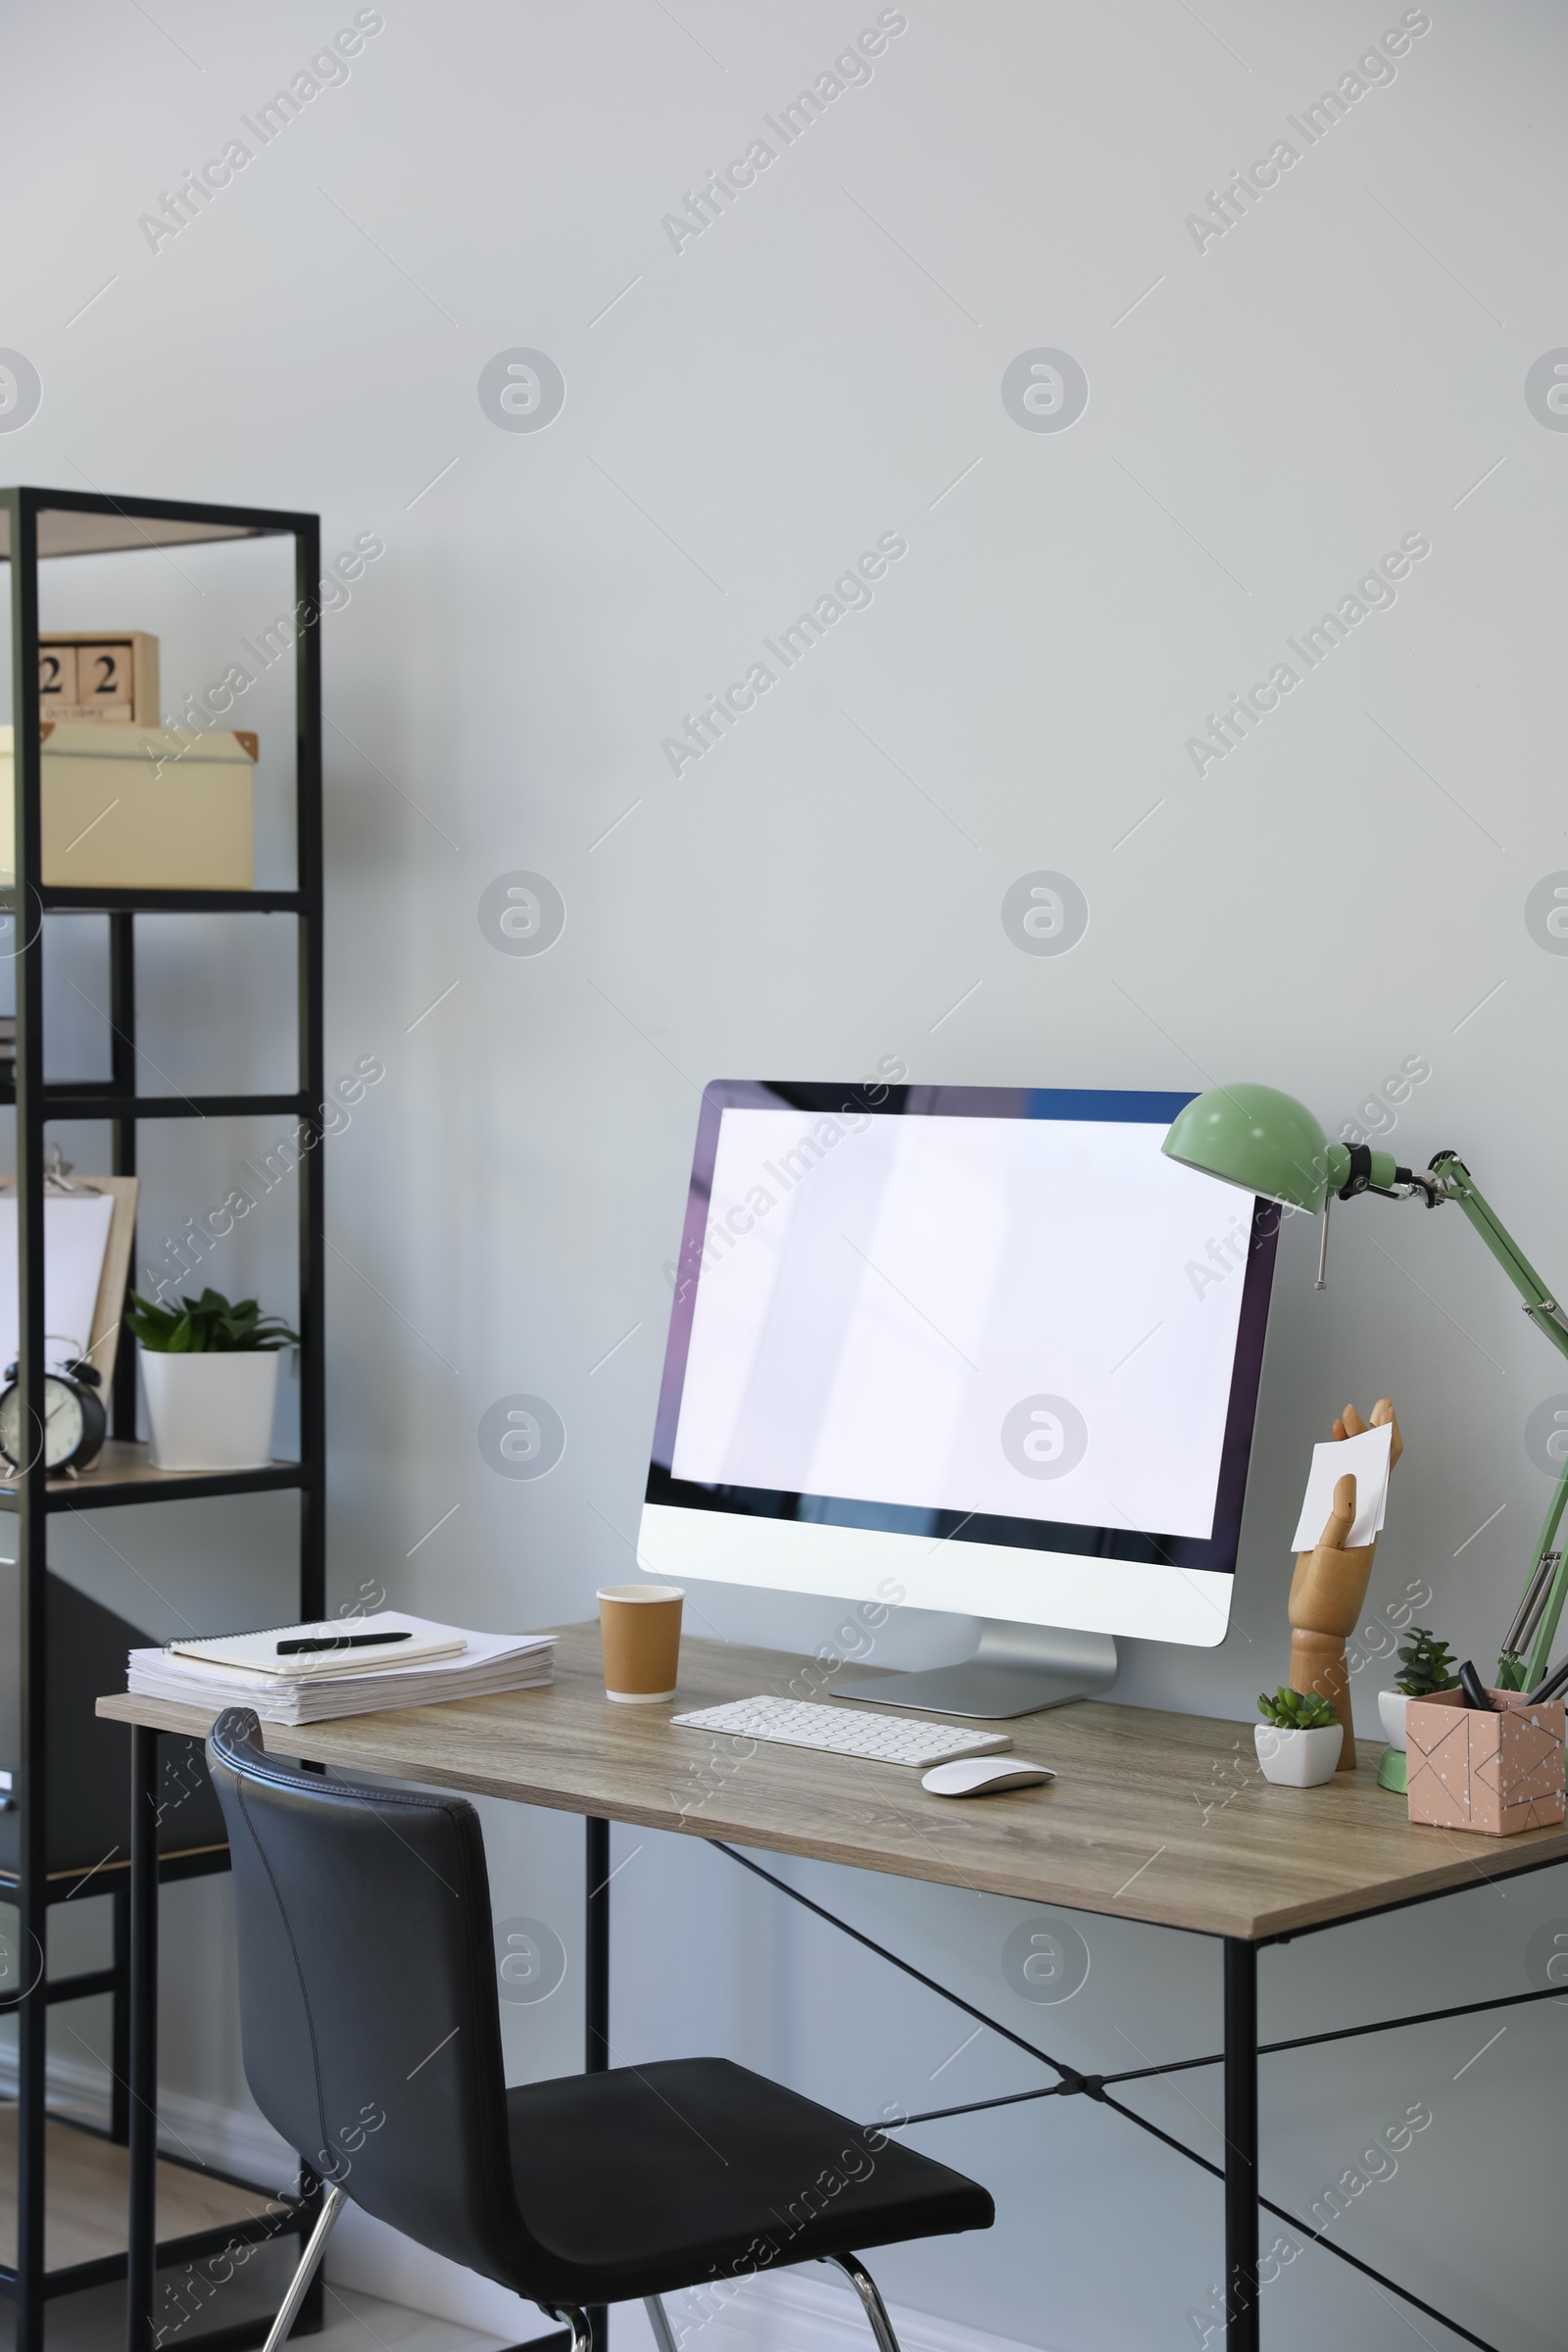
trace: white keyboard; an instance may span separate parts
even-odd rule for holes
[[[1012,1747],[1010,1736],[893,1715],[872,1714],[762,1695],[675,1716],[669,1720],[675,1727],[697,1729],[915,1768]]]

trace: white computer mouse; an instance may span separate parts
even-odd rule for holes
[[[1005,1789],[1030,1787],[1054,1781],[1054,1771],[1008,1754],[972,1757],[937,1765],[923,1775],[921,1786],[930,1792],[949,1797],[980,1796]]]

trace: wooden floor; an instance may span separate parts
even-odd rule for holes
[[[552,2330],[549,2323],[526,2306],[520,2307],[518,2328],[505,2335],[484,2332],[453,2321],[434,2318],[339,2284],[326,2287],[321,2332],[294,2339],[294,2352],[509,2352],[520,2335],[537,2343]],[[166,2352],[179,2352],[188,2339],[220,2328],[270,2321],[279,2305],[298,2247],[292,2237],[262,2253],[219,2289],[191,2328],[165,2336]],[[64,2296],[50,2302],[47,2323],[48,2352],[125,2352],[124,2289],[119,2283]],[[619,2343],[653,2352],[652,2336],[637,2306],[629,2306]],[[10,2352],[15,2339],[13,2302],[0,2298],[0,2352]],[[732,2348],[740,2339],[730,2334],[724,2341]]]
[[[127,2241],[128,2150],[53,2120],[46,2126],[46,2270],[57,2270],[125,2252]],[[161,2243],[282,2211],[274,2200],[161,2159],[158,2168],[158,2232]],[[17,2106],[0,2105],[0,2265],[15,2266],[17,2243]]]

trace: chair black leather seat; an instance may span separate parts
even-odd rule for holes
[[[507,2092],[514,2182],[531,2231],[549,2253],[583,2273],[578,2300],[613,2302],[841,2251],[991,2226],[995,2211],[989,2194],[966,2178],[725,2059],[700,2057],[519,2086]]]
[[[206,1753],[229,1834],[237,1931],[243,2056],[251,2091],[274,2130],[331,2183],[320,2220],[267,2343],[278,2352],[344,2197],[422,2245],[570,2320],[575,2352],[589,2352],[586,2307],[644,2297],[662,2352],[675,2352],[660,2294],[815,2258],[836,2261],[852,2278],[884,2352],[898,2352],[877,2290],[853,2248],[991,2226],[995,2211],[987,2191],[958,2174],[721,2058],[683,2059],[505,2089],[488,1880],[477,1815],[466,1800],[397,1788],[364,1787],[295,1770],[265,1753],[255,1714],[236,1707],[217,1719]]]

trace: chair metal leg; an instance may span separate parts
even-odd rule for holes
[[[659,2352],[677,2352],[676,2342],[661,2297],[657,2295],[644,2297],[644,2305]]]
[[[279,2352],[293,2326],[325,2249],[326,2243],[346,2198],[341,2186],[334,2184],[327,2187],[321,2210],[266,2342],[265,2352]]]
[[[848,2254],[831,2256],[832,2261],[845,2272],[856,2288],[867,2316],[880,2352],[900,2352],[900,2348],[878,2289],[868,2271],[857,2255]]]
[[[581,2307],[539,2305],[549,2316],[566,2325],[570,2328],[571,2352],[593,2352],[592,2328],[587,2313]]]

